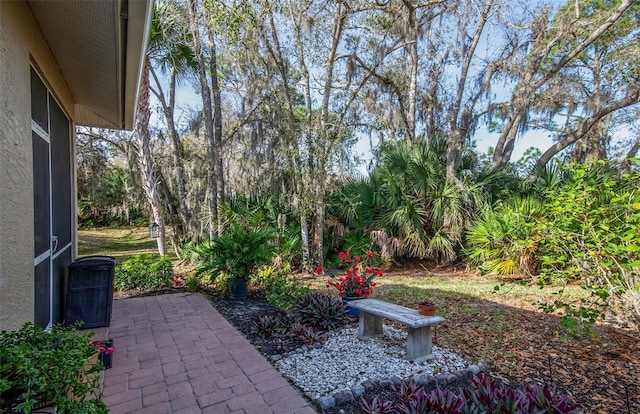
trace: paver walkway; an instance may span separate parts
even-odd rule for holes
[[[180,293],[167,295],[114,300],[109,336],[116,347],[111,368],[103,372],[103,399],[113,414],[134,413],[259,413],[288,413],[311,414],[316,412],[309,404],[249,342],[219,314],[207,300],[199,294]]]

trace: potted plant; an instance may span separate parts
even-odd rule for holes
[[[103,341],[98,340],[96,341],[90,341],[90,345],[93,345],[95,348],[98,360],[102,363],[105,369],[111,368],[112,364],[112,354],[115,353],[115,348],[113,345],[113,340],[107,339]]]
[[[422,301],[417,304],[417,306],[419,314],[426,316],[431,316],[435,315],[436,310],[436,306],[433,302],[427,301]]]
[[[272,247],[270,243],[273,234],[273,230],[248,230],[237,223],[226,229],[222,236],[212,240],[208,253],[204,258],[197,270],[196,274],[209,273],[214,277],[226,277],[229,285],[231,299],[245,299],[247,295],[247,283],[252,275],[256,272],[259,267],[270,262],[272,255]]]
[[[38,325],[27,323],[18,331],[0,333],[0,410],[29,413],[36,409],[48,406],[55,406],[58,413],[76,413],[80,412],[103,413],[109,412],[101,399],[99,376],[103,366],[91,357],[96,354],[94,346],[89,344],[92,333],[80,333],[77,325],[66,327],[54,325],[48,332]]]
[[[350,301],[365,298],[371,295],[375,286],[374,277],[383,276],[383,271],[373,265],[376,257],[376,252],[368,251],[363,259],[359,256],[351,257],[349,251],[339,252],[339,258],[342,266],[346,267],[345,273],[342,277],[337,277],[331,272],[326,273],[332,278],[327,281],[327,287],[333,287],[338,290],[338,294],[347,305]],[[359,310],[354,308],[348,307],[350,316],[359,317]],[[315,271],[318,275],[324,273],[322,267],[317,267]]]

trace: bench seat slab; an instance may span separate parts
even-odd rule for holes
[[[420,315],[416,309],[411,309],[398,305],[375,299],[360,299],[349,303],[350,307],[358,309],[367,313],[374,314],[381,317],[399,322],[412,328],[417,328],[427,326],[436,325],[445,322],[445,319],[440,316],[428,316]]]

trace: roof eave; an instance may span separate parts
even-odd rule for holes
[[[123,60],[125,77],[123,86],[124,94],[124,98],[122,114],[122,129],[132,130],[134,126],[141,80],[145,62],[148,43],[149,32],[153,11],[153,1],[129,1],[126,19],[126,37],[124,44],[126,44],[125,57]],[[139,26],[140,22],[144,22],[144,30],[140,30]]]

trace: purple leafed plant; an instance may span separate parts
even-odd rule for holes
[[[313,327],[304,327],[298,336],[298,339],[302,342],[307,345],[312,345],[316,343],[321,343],[325,341],[325,336],[323,332]]]
[[[367,414],[378,413],[420,414],[429,413],[456,414],[479,414],[484,413],[507,414],[577,414],[583,412],[578,406],[569,400],[567,396],[559,394],[554,387],[547,384],[529,386],[519,389],[512,388],[495,379],[483,374],[477,377],[472,378],[470,388],[466,389],[459,393],[437,388],[428,392],[423,387],[413,382],[403,382],[399,389],[395,389],[397,396],[398,402],[383,401],[378,397],[368,402],[363,400],[360,405]]]
[[[528,398],[530,405],[535,408],[537,412],[556,413],[561,414],[578,412],[579,406],[571,402],[567,396],[558,394],[554,386],[550,386],[547,384],[539,385],[538,384],[526,388],[524,392]]]
[[[402,402],[409,402],[417,397],[415,396],[420,392],[424,393],[424,389],[419,384],[414,381],[403,381],[399,389],[397,389],[394,385],[394,389]]]
[[[378,395],[369,401],[363,399],[360,403],[361,408],[368,414],[388,414],[395,413],[394,404],[390,401],[386,401],[382,400]]]
[[[262,315],[257,318],[253,320],[253,327],[255,332],[260,336],[264,338],[271,336],[280,328],[281,324],[279,319],[277,316],[269,315]]]

